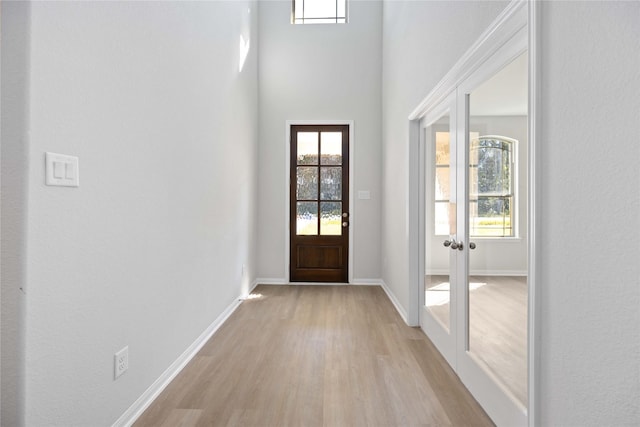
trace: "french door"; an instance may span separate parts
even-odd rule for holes
[[[525,45],[515,43],[507,46],[455,88],[446,99],[422,117],[420,145],[421,156],[422,234],[421,269],[423,273],[420,314],[420,325],[467,387],[497,425],[516,426],[527,425],[528,385],[527,311],[528,287],[528,184],[527,158],[528,118],[528,59]]]
[[[349,218],[349,125],[291,125],[290,194],[290,282],[333,282],[348,283]]]

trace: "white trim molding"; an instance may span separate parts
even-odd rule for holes
[[[257,284],[264,285],[284,285],[289,284],[288,280],[284,278],[257,278],[256,280]]]
[[[381,286],[383,285],[383,281],[381,279],[365,278],[358,278],[352,280],[351,284],[357,286]]]
[[[415,109],[409,114],[409,120],[415,120],[424,116],[429,111],[445,100],[451,93],[458,86],[464,81],[504,44],[526,25],[527,21],[525,4],[528,0],[512,0],[502,12],[489,27],[456,63],[446,75]],[[520,19],[513,19],[519,14],[521,15]]]
[[[410,326],[415,326],[417,325],[412,325],[409,321],[407,313],[404,309],[395,295],[383,280],[381,280],[380,285],[396,309],[396,310],[405,323]]]
[[[539,324],[541,320],[539,294],[537,283],[540,277],[541,266],[539,260],[540,245],[536,243],[540,241],[540,228],[536,225],[543,222],[540,213],[542,196],[538,178],[542,176],[540,163],[542,144],[538,137],[540,133],[541,105],[540,99],[541,89],[541,62],[540,58],[541,40],[540,21],[541,5],[539,1],[531,0],[528,4],[528,16],[529,96],[528,163],[528,200],[530,215],[528,226],[529,245],[528,252],[529,275],[528,280],[528,415],[528,427],[533,427],[539,424],[540,398],[539,394],[540,332]]]

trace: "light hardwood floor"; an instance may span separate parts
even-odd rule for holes
[[[235,425],[240,426],[489,426],[494,425],[420,329],[407,327],[381,288],[375,286],[259,286],[252,293],[257,297],[245,301],[139,419],[135,426]]]
[[[469,350],[485,364],[484,368],[500,379],[503,384],[523,405],[527,404],[527,277],[512,276],[471,276],[469,299],[470,315]],[[429,308],[440,321],[447,324],[449,313],[448,276],[425,276],[426,300],[434,302]]]

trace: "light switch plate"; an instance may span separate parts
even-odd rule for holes
[[[79,161],[78,157],[47,152],[45,154],[45,165],[46,185],[53,186],[79,187]]]
[[[359,190],[358,193],[358,199],[363,200],[369,200],[370,198],[370,191],[366,190]]]

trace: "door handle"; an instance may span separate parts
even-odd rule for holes
[[[342,223],[342,227],[345,228],[347,228],[349,225],[349,223],[345,221],[345,222]]]
[[[446,240],[442,243],[445,247],[449,247],[453,250],[457,249],[461,251],[463,250],[464,246],[462,242],[458,242],[454,239],[450,240]],[[473,245],[475,249],[475,244],[473,244]]]
[[[472,250],[476,248],[476,244],[474,242],[470,242],[469,244],[469,248]]]
[[[342,212],[342,216],[343,218],[347,218],[349,217],[349,213],[345,212],[343,214]]]

